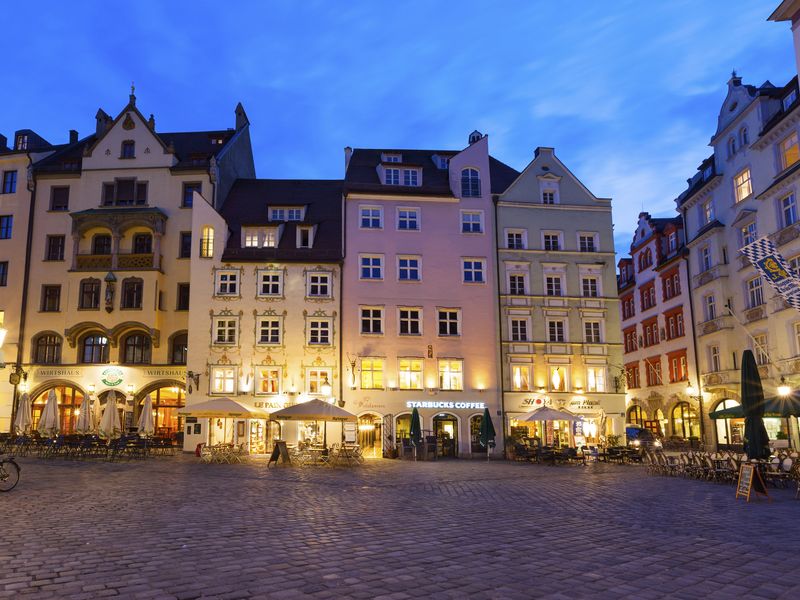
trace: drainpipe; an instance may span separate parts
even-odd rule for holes
[[[16,361],[14,368],[16,373],[20,373],[22,369],[25,329],[30,273],[32,239],[33,237],[33,225],[35,212],[36,188],[36,179],[32,175],[32,187],[29,188],[31,193],[26,241],[26,248],[21,303],[20,318],[17,345],[18,347]],[[12,395],[12,404],[11,421],[9,431],[13,430],[17,409],[17,400],[18,384],[14,384]],[[27,168],[32,170],[33,161],[29,151],[26,155],[29,163]]]
[[[505,441],[506,435],[506,410],[505,412],[504,371],[503,346],[502,339],[502,320],[501,292],[499,242],[499,234],[498,230],[499,226],[498,213],[498,196],[493,196],[493,203],[495,228],[494,250],[495,248],[495,272],[497,292],[496,296],[497,302],[497,319],[498,331],[497,338],[500,358],[499,379],[498,383],[500,398],[501,420],[501,434],[502,454],[504,458],[507,458],[506,453]]]
[[[687,278],[686,287],[689,303],[689,314],[692,327],[692,339],[694,355],[695,370],[698,386],[698,399],[700,415],[700,431],[701,443],[705,448],[705,411],[703,397],[703,388],[700,374],[699,357],[697,339],[695,328],[696,323],[694,315],[693,298],[691,287],[691,273],[688,249],[687,248],[682,257],[686,265],[686,270]],[[684,228],[684,237],[688,229],[686,215],[687,211],[685,208],[679,208],[682,217]]]

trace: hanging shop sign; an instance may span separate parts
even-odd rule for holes
[[[800,310],[800,279],[794,274],[783,256],[779,253],[774,244],[768,237],[762,237],[740,249],[740,250],[760,272],[781,297],[791,306]]]
[[[420,408],[443,409],[485,409],[486,407],[485,402],[452,402],[443,401],[439,402],[433,401],[408,401],[406,404],[407,408]]]
[[[102,371],[100,380],[104,384],[110,387],[115,387],[119,385],[123,382],[123,372],[120,368],[112,367],[111,368],[107,368]]]

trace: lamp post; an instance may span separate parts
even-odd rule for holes
[[[700,434],[701,444],[705,447],[705,434],[704,415],[705,417],[704,409],[703,392],[701,388],[697,388],[692,385],[690,380],[687,384],[686,391],[687,396],[698,401],[700,417]]]

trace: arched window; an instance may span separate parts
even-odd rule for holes
[[[120,309],[142,309],[143,285],[143,280],[139,278],[127,278],[122,281]]]
[[[671,415],[671,422],[672,434],[684,439],[693,438],[699,438],[699,422],[697,413],[688,402],[679,402],[673,409]]]
[[[40,364],[59,364],[61,361],[61,350],[62,342],[61,337],[53,334],[43,334],[36,338],[34,354],[34,362]]]
[[[716,426],[717,442],[720,449],[732,446],[739,446],[743,443],[744,431],[744,418],[728,418],[724,419],[716,419]],[[713,412],[716,412],[727,409],[732,409],[740,406],[739,402],[733,399],[724,399],[716,405]]]
[[[646,414],[639,405],[632,405],[627,412],[627,423],[638,425],[642,427],[644,426],[644,422],[647,418]]]
[[[108,338],[101,334],[90,334],[83,338],[80,347],[80,359],[83,364],[100,364],[107,363],[109,359],[109,349]]]
[[[183,428],[183,416],[178,413],[178,409],[185,407],[185,390],[181,387],[169,385],[148,392],[152,401],[154,423],[156,435],[174,439]],[[133,424],[138,421],[144,401],[145,394],[136,403],[136,411],[133,417]]]
[[[171,364],[180,365],[185,365],[187,361],[187,356],[188,336],[185,332],[180,334],[177,334],[172,337],[172,344],[170,354],[170,360]]]
[[[204,226],[202,232],[200,250],[200,257],[207,258],[213,257],[214,247],[214,229],[209,226]]]
[[[37,394],[32,400],[32,431],[38,428],[39,421],[51,389],[55,390],[59,411],[61,433],[66,434],[74,433],[74,428],[84,396],[80,390],[70,385],[60,385],[53,388],[46,389]]]
[[[152,235],[148,233],[136,233],[133,238],[133,254],[148,254],[152,253]]]
[[[123,346],[122,362],[125,364],[147,364],[151,362],[151,343],[150,339],[146,334],[136,333],[127,336],[124,341]]]
[[[748,131],[746,127],[743,127],[740,131],[740,147],[744,147],[748,145],[749,143],[749,136]]]
[[[481,195],[480,186],[480,176],[478,170],[473,168],[466,168],[461,171],[461,193],[462,197],[478,197]]]
[[[728,142],[728,155],[729,159],[731,157],[735,154],[736,150],[736,142],[735,138],[731,137]]]
[[[97,255],[110,255],[112,250],[112,240],[110,234],[95,234],[92,239],[92,254]]]

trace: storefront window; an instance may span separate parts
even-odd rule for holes
[[[149,393],[153,402],[153,410],[155,425],[155,435],[161,437],[174,438],[179,431],[182,431],[183,419],[182,415],[177,414],[179,409],[185,406],[185,392],[181,387],[161,387]],[[141,409],[143,399],[139,404],[139,409]],[[138,412],[136,417],[138,421]]]
[[[371,457],[378,458],[382,456],[382,437],[381,433],[382,427],[382,419],[377,414],[367,414],[359,417],[358,422],[358,442],[362,450],[363,455]]]
[[[84,397],[82,392],[75,387],[67,386],[59,386],[54,388],[57,397],[60,419],[60,428],[62,434],[69,434],[74,433],[75,423],[80,413],[80,407]],[[49,388],[39,394],[33,399],[32,406],[32,430],[36,430],[50,390]]]
[[[700,434],[700,429],[698,416],[695,410],[686,402],[680,402],[672,409],[671,422],[673,435],[684,439],[693,438],[699,438]]]
[[[744,418],[738,418],[736,419],[716,419],[717,442],[719,446],[742,445],[744,432]],[[714,411],[737,407],[741,403],[732,399],[724,399],[715,407]]]
[[[405,415],[400,415],[396,418],[395,437],[395,441],[398,445],[403,438],[410,438],[411,416],[410,414],[403,414]]]
[[[638,425],[642,427],[644,426],[644,422],[647,418],[646,414],[639,405],[632,405],[627,412],[627,423],[632,424]]]

